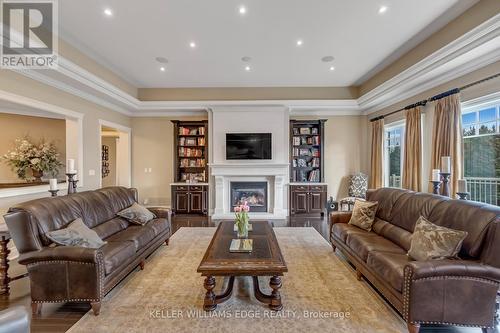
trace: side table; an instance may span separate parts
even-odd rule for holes
[[[9,284],[11,282],[28,276],[28,273],[27,273],[13,277],[9,277],[8,272],[9,266],[9,262],[8,255],[10,254],[10,250],[8,248],[8,244],[11,239],[11,237],[6,225],[4,224],[0,224],[0,295],[9,295],[10,291]]]

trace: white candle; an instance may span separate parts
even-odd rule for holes
[[[459,179],[458,182],[458,192],[461,193],[467,193],[467,184],[466,180],[462,179]]]
[[[432,181],[438,181],[439,183],[440,179],[440,170],[438,169],[433,169],[432,172]]]
[[[78,181],[78,174],[75,174],[73,178],[74,181]]]
[[[49,179],[49,184],[50,190],[53,190],[54,191],[58,189],[57,179]]]
[[[68,159],[67,162],[67,172],[72,174],[75,173],[76,173],[75,166],[75,160],[73,159]]]
[[[451,157],[449,156],[444,156],[442,157],[441,158],[441,169],[443,173],[451,173]]]

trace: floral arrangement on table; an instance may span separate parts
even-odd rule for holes
[[[55,145],[51,142],[47,142],[43,139],[37,144],[35,144],[27,137],[23,139],[15,139],[15,148],[9,151],[0,158],[7,164],[10,165],[12,169],[20,179],[31,181],[40,182],[45,172],[48,173],[54,178],[58,173],[60,167],[64,165],[58,160],[59,154]],[[31,178],[27,171],[31,170]]]
[[[250,209],[246,200],[243,204],[238,206],[234,207],[235,216],[236,216],[235,224],[237,228],[238,237],[243,238],[248,238],[249,218],[248,213]]]

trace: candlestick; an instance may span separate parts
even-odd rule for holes
[[[444,156],[442,157],[441,158],[441,169],[442,173],[451,173],[451,157],[449,156]]]
[[[440,189],[441,181],[431,181],[431,182],[433,185],[433,194],[435,194],[439,195],[440,193]]]
[[[57,194],[59,190],[57,189],[54,190],[50,189],[49,192],[51,193],[51,197],[57,197]]]
[[[76,193],[76,186],[77,180],[74,179],[76,172],[74,173],[66,173],[66,174],[68,178],[68,194]]]
[[[442,190],[442,195],[445,196],[450,197],[450,188],[449,184],[450,178],[451,173],[449,173],[441,172],[440,174],[442,178],[443,185]]]
[[[467,192],[457,192],[457,196],[458,195],[460,200],[468,200],[469,193]]]

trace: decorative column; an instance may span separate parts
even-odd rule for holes
[[[224,214],[224,177],[222,176],[215,176],[215,202],[214,215],[220,215]]]
[[[284,189],[285,177],[281,175],[274,177],[274,209],[272,213],[276,216],[282,216],[286,219],[286,213],[284,207]]]

